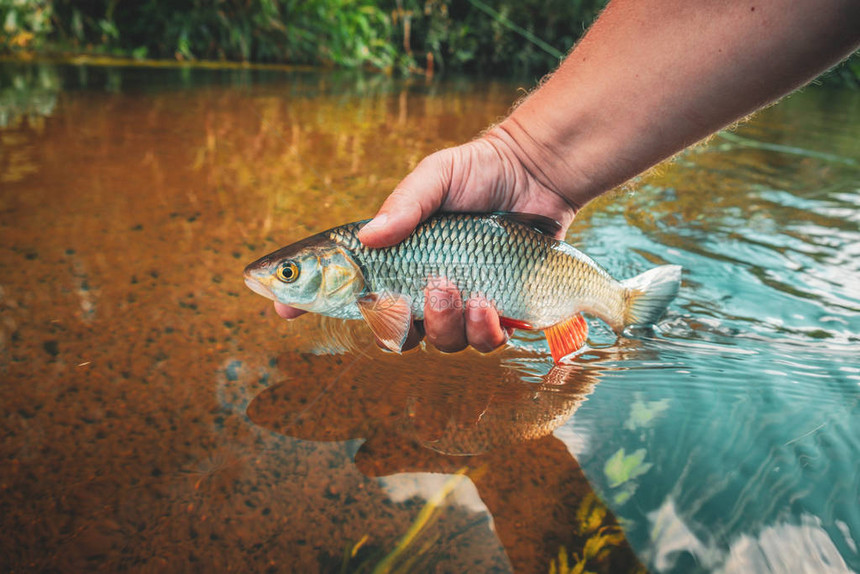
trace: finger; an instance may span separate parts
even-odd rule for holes
[[[293,319],[307,312],[306,311],[295,308],[276,301],[274,305],[276,313],[281,317],[285,319]]]
[[[445,149],[422,160],[416,168],[404,178],[383,204],[376,216],[359,231],[358,238],[365,246],[377,248],[391,246],[403,240],[424,220],[440,208],[449,189],[451,168],[450,161],[451,154]]]
[[[424,325],[428,341],[443,352],[455,352],[463,349],[468,345],[465,330],[465,321],[460,293],[456,286],[445,280],[440,280],[437,284],[426,287],[425,292]]]
[[[498,313],[484,297],[473,297],[467,302],[465,311],[467,340],[475,349],[483,353],[487,353],[505,344],[509,336],[507,331],[501,327]]]

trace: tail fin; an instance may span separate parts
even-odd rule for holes
[[[625,296],[626,304],[624,312],[624,326],[653,324],[661,317],[669,304],[679,291],[682,267],[678,265],[665,265],[654,268],[634,277],[621,282],[626,291]]]

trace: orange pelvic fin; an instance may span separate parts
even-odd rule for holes
[[[401,353],[412,323],[411,299],[406,295],[384,292],[386,293],[372,293],[358,300],[357,304],[362,316],[381,343],[390,350],[397,353]]]
[[[585,320],[581,314],[577,314],[544,330],[544,333],[546,337],[555,363],[559,364],[563,358],[580,349],[585,342],[588,332],[588,326]]]
[[[534,330],[534,327],[529,323],[522,321],[505,317],[500,317],[500,323],[502,327],[509,328],[527,330]]]

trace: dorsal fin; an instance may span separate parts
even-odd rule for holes
[[[519,212],[496,212],[493,214],[527,226],[556,239],[563,229],[561,225],[558,221],[542,215]]]

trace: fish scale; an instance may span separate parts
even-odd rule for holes
[[[548,234],[557,230],[557,223],[540,216],[525,214],[437,214],[417,226],[411,235],[393,247],[370,250],[359,241],[357,234],[366,222],[349,223],[318,234],[278,250],[246,266],[245,283],[257,293],[296,308],[344,319],[364,319],[385,347],[399,352],[405,343],[413,319],[424,319],[425,288],[446,280],[456,286],[464,301],[482,295],[495,307],[504,326],[544,330],[555,362],[582,347],[588,328],[580,313],[589,313],[607,322],[617,333],[630,324],[649,324],[657,321],[680,286],[680,266],[668,265],[657,267],[625,281],[617,281],[585,254]]]
[[[401,293],[410,297],[416,318],[423,318],[424,286],[440,278],[446,278],[457,286],[464,299],[479,295],[485,296],[502,315],[515,317],[539,329],[553,325],[579,311],[597,307],[621,308],[622,304],[622,287],[591,259],[564,243],[554,239],[529,226],[500,215],[482,216],[452,214],[422,223],[411,236],[394,247],[382,249],[367,249],[356,237],[363,222],[338,227],[329,232],[330,239],[350,251],[363,272],[367,292]]]

